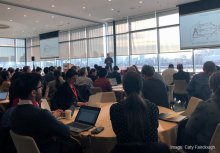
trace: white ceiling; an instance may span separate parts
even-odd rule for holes
[[[0,37],[21,38],[31,37],[36,36],[42,33],[58,30],[75,29],[75,28],[87,26],[93,24],[96,22],[103,22],[121,19],[130,16],[152,12],[161,10],[165,10],[171,8],[175,8],[177,5],[190,2],[196,1],[198,0],[0,0],[0,20],[0,24],[5,24],[11,27],[7,29],[0,29]],[[11,5],[2,4],[1,2],[6,2],[11,3],[22,6],[29,7],[41,10],[39,11],[28,9]],[[90,22],[72,18],[72,17],[76,17],[90,20],[94,21],[94,22]],[[58,15],[50,14],[53,12],[70,16],[68,17]],[[45,10],[51,13],[40,12]]]

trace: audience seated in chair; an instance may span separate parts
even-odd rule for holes
[[[169,64],[168,69],[165,69],[162,73],[162,75],[165,81],[166,85],[169,85],[173,83],[173,74],[177,73],[176,69],[175,71],[174,69],[174,65],[173,64]]]
[[[51,100],[52,111],[53,110],[60,109],[64,110],[69,109],[72,105],[76,106],[80,106],[85,105],[87,104],[83,98],[81,96],[75,85],[74,85],[78,76],[78,73],[73,69],[69,69],[66,74],[66,82],[59,87],[59,88]]]
[[[99,78],[95,80],[94,84],[93,82],[94,87],[98,87],[102,88],[102,92],[107,92],[112,91],[112,87],[109,81],[106,77],[107,75],[107,70],[103,68],[99,68],[101,69],[98,71],[98,76]]]
[[[208,80],[210,75],[214,72],[215,72],[216,68],[216,67],[215,63],[211,61],[206,61],[203,66],[203,71],[205,71],[198,74],[194,75],[188,86],[187,90],[189,94],[190,98],[191,96],[196,97],[203,100],[208,100],[210,98],[211,94],[211,92],[208,85]]]
[[[186,145],[209,146],[210,142],[211,139],[216,127],[220,121],[220,72],[216,72],[211,75],[209,80],[209,84],[210,88],[213,92],[212,96],[207,101],[201,102],[199,104],[195,110],[192,114],[187,123],[185,128],[184,137],[185,142],[184,145]],[[208,153],[209,150],[205,149],[196,149],[194,150],[187,150],[187,152],[197,153]]]
[[[113,131],[115,132],[117,140],[117,143],[126,143],[135,142],[140,143],[153,142],[157,142],[158,140],[158,130],[157,132],[158,124],[158,116],[159,112],[157,106],[154,104],[148,101],[143,99],[140,95],[140,94],[142,87],[143,82],[141,77],[138,73],[134,72],[127,72],[124,77],[123,80],[123,87],[126,93],[127,97],[126,99],[118,103],[112,105],[110,109],[110,117],[112,125]]]
[[[91,68],[88,76],[93,82],[98,78],[97,75],[97,70],[93,68],[92,69]]]
[[[32,101],[38,101],[41,99],[42,87],[40,80],[41,78],[39,74],[33,73],[26,73],[21,76],[17,81],[17,87],[20,89],[24,89],[18,91],[19,104],[15,107],[11,115],[11,127],[12,131],[20,135],[31,136],[35,141],[41,153],[82,153],[82,149],[78,143],[70,138],[70,132],[68,127],[59,121],[48,111],[32,105]]]
[[[118,66],[114,66],[113,69],[113,73],[112,71],[109,75],[108,73],[108,78],[115,78],[117,82],[117,84],[121,84],[121,76],[119,72],[117,71],[119,70]]]
[[[79,72],[79,76],[76,81],[76,85],[80,86],[85,85],[86,85],[91,88],[92,86],[93,88],[93,81],[89,78],[87,77],[88,73],[86,68],[84,67],[80,69]]]
[[[45,96],[43,97],[48,98],[49,98],[51,99],[54,95],[60,86],[65,82],[62,77],[61,74],[60,70],[56,70],[55,69],[54,74],[55,79],[52,81],[48,82],[46,89]]]
[[[164,84],[164,83],[157,79],[153,78],[154,72],[155,72],[153,67],[149,65],[144,65],[142,69],[142,73],[144,77],[143,85],[142,94],[144,98],[149,100],[151,102],[156,104],[156,105],[164,107],[169,108],[169,104],[168,99],[167,90]]]

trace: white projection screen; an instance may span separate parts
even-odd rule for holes
[[[181,49],[192,49],[199,48],[216,47],[220,46],[220,9],[215,9],[217,10],[209,10],[202,12],[198,12],[191,14],[181,15],[180,18],[180,45]]]
[[[52,58],[59,58],[59,40],[57,34],[55,37],[53,33],[52,34],[52,35],[49,33],[45,34],[40,35],[40,57],[41,59]]]

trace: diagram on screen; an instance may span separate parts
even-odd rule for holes
[[[217,25],[213,23],[209,22],[210,23],[205,23],[201,24],[201,23],[195,25],[192,29],[192,39],[203,38],[209,39],[209,37],[212,37],[218,34],[219,31],[220,33],[220,25]]]

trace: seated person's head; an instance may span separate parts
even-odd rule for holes
[[[103,78],[107,76],[107,70],[105,68],[101,68],[98,72],[98,76],[99,78]]]
[[[24,66],[23,68],[23,72],[26,73],[30,73],[31,72],[30,67],[31,66]]]
[[[96,76],[97,74],[97,73],[96,69],[92,68],[89,73],[91,75]]]
[[[57,70],[54,71],[54,77],[57,78],[61,76],[61,71],[57,69]]]
[[[220,72],[216,72],[212,74],[209,79],[209,84],[210,88],[215,95],[219,97],[220,97]]]
[[[74,69],[69,69],[66,73],[66,80],[70,83],[75,83],[76,79],[77,79],[78,75],[77,71]]]
[[[138,73],[134,72],[128,72],[124,75],[123,80],[123,87],[127,95],[130,95],[131,93],[135,93],[139,94],[142,88],[142,79],[140,75]]]
[[[79,72],[79,76],[87,76],[88,74],[87,69],[84,67],[80,69]]]
[[[149,65],[144,65],[142,68],[142,69],[141,73],[146,77],[153,77],[153,76],[155,72],[154,67]]]
[[[38,67],[36,68],[36,72],[40,74],[42,70],[42,68]]]
[[[114,66],[113,69],[114,71],[118,71],[119,70],[118,66]]]
[[[131,67],[127,67],[127,72],[136,72],[136,68],[133,66],[129,66]]]
[[[203,67],[203,71],[208,74],[211,74],[216,71],[216,67],[215,63],[211,61],[208,61],[204,63]]]
[[[181,64],[177,64],[177,68],[179,71],[183,70],[183,65]]]
[[[19,77],[16,81],[15,85],[18,90],[17,89],[17,94],[18,98],[25,100],[40,101],[40,100],[42,97],[42,93],[41,76],[37,73],[24,73],[19,76]]]
[[[169,64],[168,68],[174,68],[174,65],[173,64]]]

